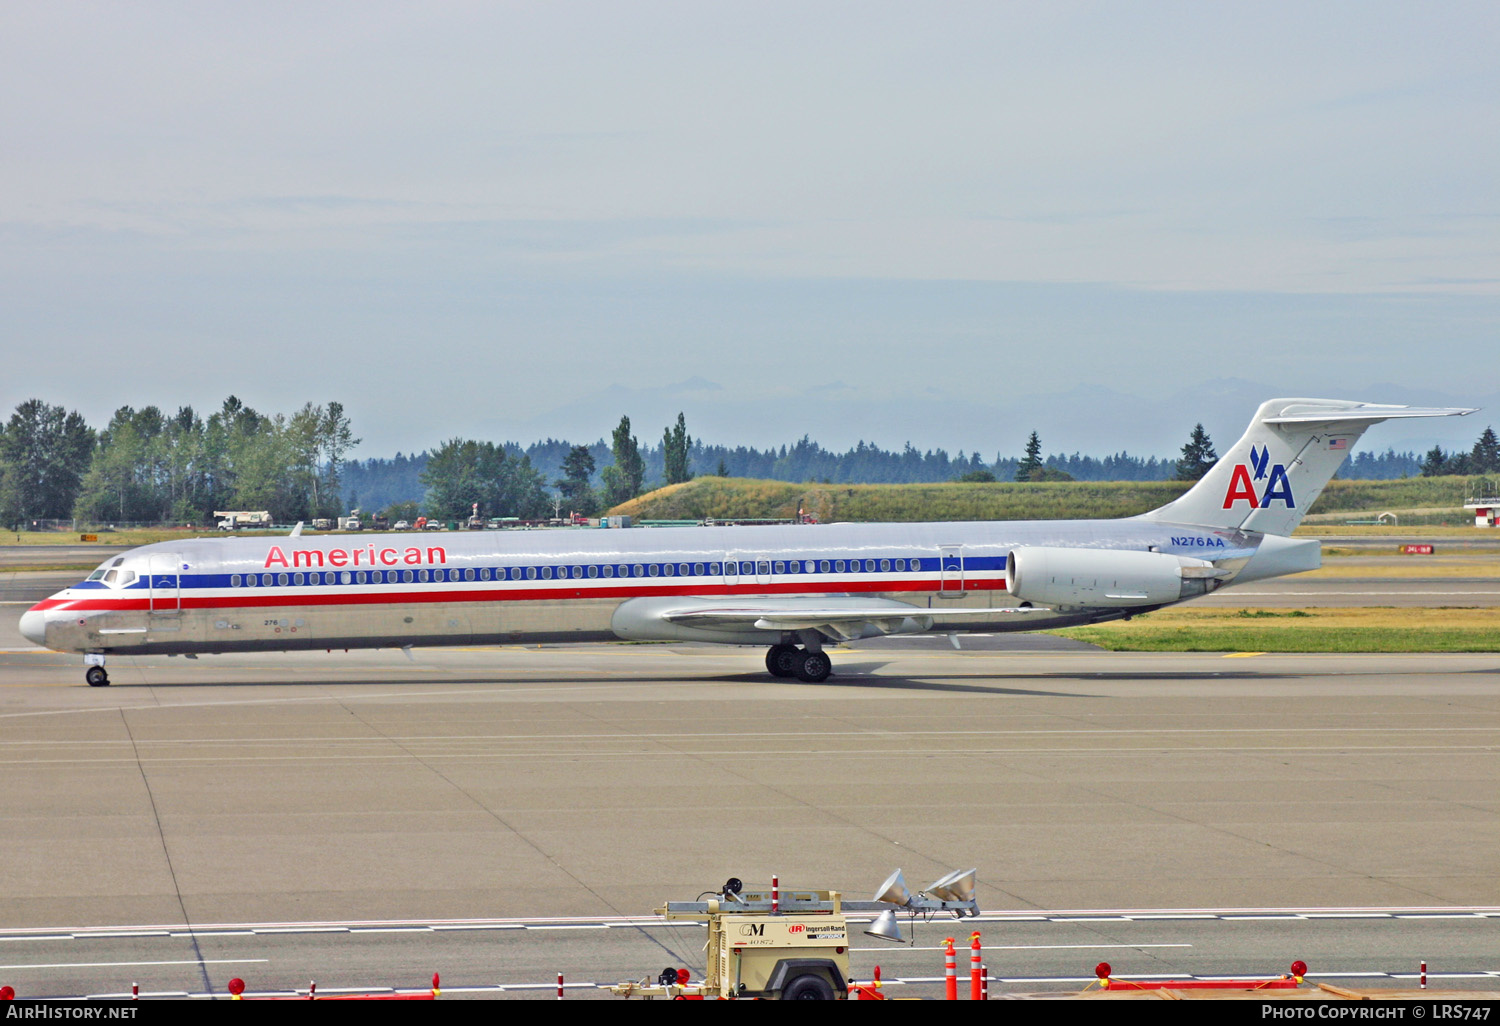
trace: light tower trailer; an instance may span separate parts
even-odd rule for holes
[[[956,918],[979,915],[976,901],[948,901],[917,894],[904,907],[881,901],[844,901],[838,891],[735,892],[727,888],[724,893],[707,901],[669,902],[655,912],[667,920],[699,920],[707,924],[707,970],[703,982],[671,981],[672,970],[664,971],[655,983],[624,983],[608,988],[618,995],[648,997],[757,998],[779,1000],[847,999],[850,984],[848,926],[845,913],[905,911],[914,915],[950,914]]]

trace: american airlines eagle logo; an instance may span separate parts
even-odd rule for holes
[[[1243,500],[1248,502],[1252,508],[1269,508],[1272,500],[1281,500],[1287,509],[1295,509],[1295,503],[1285,466],[1279,463],[1271,465],[1269,449],[1263,445],[1252,446],[1249,456],[1249,465],[1242,463],[1235,465],[1223,502],[1223,509],[1231,510],[1236,502]],[[1264,482],[1262,491],[1258,491],[1257,482]]]

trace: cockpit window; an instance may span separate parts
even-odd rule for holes
[[[88,579],[90,581],[97,581],[103,578],[106,572],[105,569],[101,568],[93,572]]]
[[[109,565],[113,567],[117,567],[121,565],[124,561],[124,557],[118,557],[112,561]]]
[[[114,570],[110,570],[105,574],[104,579],[106,584],[114,584],[120,571]]]

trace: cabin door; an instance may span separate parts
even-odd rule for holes
[[[148,605],[150,614],[150,628],[154,630],[180,630],[181,603],[180,574],[186,567],[180,555],[173,553],[151,553],[148,564]]]
[[[965,595],[963,547],[959,545],[939,546],[940,579],[938,597],[943,598],[960,598]]]

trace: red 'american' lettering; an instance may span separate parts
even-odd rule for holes
[[[273,568],[370,567],[406,565],[438,565],[447,563],[446,549],[439,546],[428,547],[424,550],[417,547],[408,547],[403,550],[387,547],[377,549],[373,543],[363,548],[345,549],[293,549],[290,556],[279,546],[271,546],[265,559],[264,568]]]

